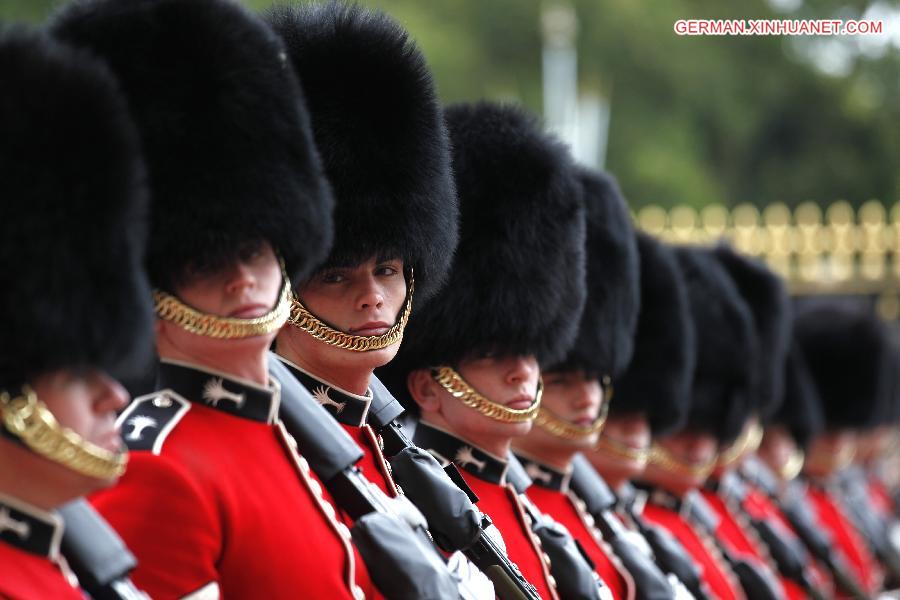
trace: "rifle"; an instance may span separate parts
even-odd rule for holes
[[[853,598],[857,600],[866,600],[868,596],[842,557],[834,553],[829,540],[822,530],[817,526],[806,504],[799,487],[791,486],[782,498],[782,506],[784,513],[800,538],[815,557],[827,566],[833,575],[837,585]]]
[[[366,479],[354,465],[362,456],[362,452],[352,439],[309,394],[280,361],[270,357],[269,371],[281,384],[281,401],[279,415],[285,431],[295,442],[313,471],[325,485],[337,503],[355,522],[352,533],[355,544],[369,567],[369,572],[380,591],[390,598],[459,598],[460,591],[446,564],[428,537],[424,518],[405,498],[391,499]]]
[[[576,455],[572,463],[573,469],[570,485],[571,492],[584,502],[586,511],[592,516],[603,538],[612,548],[614,552],[634,579],[636,586],[636,600],[659,600],[673,598],[676,594],[669,580],[652,559],[629,539],[629,533],[613,512],[617,500],[605,481],[593,468],[582,455]]]
[[[713,510],[699,493],[695,491],[687,494],[683,500],[692,521],[704,529],[715,542],[720,552],[738,579],[748,598],[771,600],[779,600],[781,596],[780,586],[769,574],[769,570],[763,571],[757,565],[734,554],[716,535],[716,530],[718,519]]]

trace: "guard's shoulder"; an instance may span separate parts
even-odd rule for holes
[[[139,450],[150,451],[154,454],[159,454],[166,439],[190,409],[191,403],[170,390],[161,390],[134,400],[119,417],[118,424],[122,431],[122,436],[129,450]]]

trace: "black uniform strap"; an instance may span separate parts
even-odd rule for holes
[[[337,475],[358,462],[363,456],[363,452],[341,426],[314,400],[306,389],[274,355],[269,355],[269,374],[281,384],[281,399],[279,416],[289,433],[295,438],[300,452],[309,463],[311,468],[323,482],[327,482]]]
[[[588,512],[596,517],[605,511],[614,509],[616,502],[616,497],[603,478],[593,467],[585,457],[579,454],[575,456],[572,462],[573,471],[570,483],[570,487],[585,504]]]
[[[130,600],[142,597],[127,576],[137,566],[137,561],[114,530],[96,512],[84,499],[78,499],[65,505],[58,511],[66,524],[61,546],[61,551],[72,570],[76,575],[82,588],[95,600]]]

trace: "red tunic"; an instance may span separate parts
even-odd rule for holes
[[[363,451],[365,455],[356,465],[367,479],[378,486],[384,493],[391,497],[396,497],[398,493],[380,443],[378,436],[367,422],[369,412],[372,402],[372,391],[368,389],[367,396],[359,396],[326,381],[319,379],[286,359],[279,358],[290,371],[323,407],[330,414],[335,418]]]
[[[712,592],[721,600],[736,600],[743,599],[744,595],[739,583],[731,573],[711,541],[705,540],[678,512],[656,504],[648,503],[645,507],[642,515],[648,522],[656,524],[666,529],[681,543],[684,548],[694,559],[702,571],[702,578]]]
[[[367,572],[351,545],[347,528],[337,520],[330,500],[275,418],[278,400],[252,397],[260,392],[225,377],[224,384],[232,398],[243,397],[243,413],[254,410],[253,402],[260,404],[256,419],[224,411],[226,396],[216,401],[217,409],[191,402],[170,392],[139,399],[122,415],[123,432],[133,448],[128,471],[117,486],[99,493],[90,500],[120,534],[140,561],[132,580],[154,598],[176,598],[216,584],[223,598],[347,598],[375,593]],[[147,419],[155,419],[155,425],[138,432]],[[189,369],[208,379],[211,374],[195,369]]]
[[[748,482],[746,486],[747,493],[744,500],[743,507],[751,518],[762,521],[772,521],[773,525],[786,531],[786,535],[797,537],[797,532],[778,505],[766,494]],[[833,583],[827,569],[811,556],[806,566],[810,581],[816,588],[823,591],[828,595],[833,591]],[[805,594],[799,586],[790,582],[793,586],[788,589],[791,598],[806,598]]]
[[[72,586],[68,581],[59,566],[48,558],[29,553],[0,541],[0,598],[12,600],[46,600],[51,599],[68,600],[83,600],[84,596],[80,589]]]
[[[807,496],[813,508],[818,524],[826,529],[830,534],[834,544],[841,550],[848,560],[856,575],[866,591],[873,594],[879,589],[881,577],[880,568],[860,536],[842,510],[827,491],[811,484],[807,489]]]
[[[786,597],[793,599],[801,599],[807,596],[798,584],[780,575],[760,540],[755,535],[739,522],[739,519],[720,495],[709,489],[702,489],[701,494],[720,519],[715,534],[718,539],[735,555],[747,560],[752,561],[760,568],[770,570],[774,578],[778,580]]]
[[[507,481],[508,461],[481,450],[476,446],[444,430],[426,423],[420,423],[416,429],[413,442],[419,447],[431,453],[442,465],[451,462],[457,465],[466,483],[479,498],[477,505],[482,512],[489,516],[502,537],[508,556],[518,567],[525,579],[535,587],[542,598],[558,600],[555,582],[551,576],[549,558],[542,551],[538,540],[531,530],[529,519],[514,487]]]
[[[582,546],[594,563],[596,571],[608,586],[617,600],[633,598],[635,593],[633,580],[618,560],[614,563],[609,557],[612,553],[608,546],[601,546],[600,535],[594,528],[591,521],[585,521],[586,513],[578,510],[571,497],[566,493],[534,484],[528,488],[526,494],[539,509],[563,525]]]
[[[549,561],[543,560],[543,553],[540,549],[526,519],[526,515],[515,490],[509,483],[501,485],[480,479],[466,471],[461,471],[465,481],[479,498],[478,508],[490,517],[502,536],[510,559],[517,565],[525,578],[535,587],[543,599],[559,599],[549,571]]]
[[[364,456],[356,465],[367,479],[378,486],[385,494],[391,497],[397,497],[397,489],[390,472],[390,468],[378,443],[378,437],[368,424],[360,427],[341,423],[344,429],[364,452]]]

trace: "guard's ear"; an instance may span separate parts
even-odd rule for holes
[[[440,389],[438,385],[431,376],[430,370],[426,369],[418,369],[410,372],[407,376],[407,387],[410,395],[417,404],[423,414],[440,412]]]

